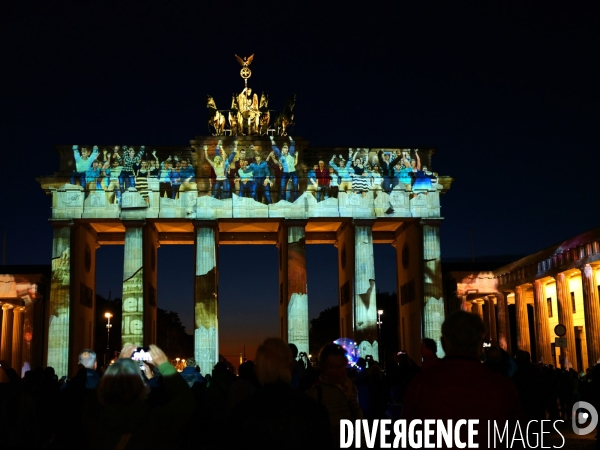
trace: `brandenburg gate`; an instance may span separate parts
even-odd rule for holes
[[[219,245],[256,244],[276,245],[279,250],[279,296],[280,336],[307,353],[309,324],[305,249],[308,244],[335,245],[338,251],[338,291],[340,336],[353,338],[361,354],[378,356],[374,244],[392,244],[396,249],[400,347],[417,360],[422,337],[440,340],[440,330],[445,314],[441,270],[439,227],[441,222],[440,195],[449,189],[452,179],[432,172],[433,149],[311,147],[306,140],[288,135],[295,120],[292,111],[296,96],[291,96],[272,126],[264,92],[259,100],[247,87],[238,97],[234,96],[230,110],[218,110],[211,96],[207,101],[209,136],[197,136],[185,147],[74,145],[54,147],[60,158],[59,172],[37,179],[52,200],[51,225],[53,229],[51,289],[46,322],[46,364],[55,368],[58,377],[75,372],[78,352],[85,347],[93,348],[96,282],[96,249],[104,245],[124,245],[122,308],[122,342],[146,346],[156,341],[156,310],[160,296],[157,287],[157,248],[162,245],[194,245],[195,253],[194,308],[194,356],[204,371],[210,371],[219,358],[218,306],[219,302],[218,253]]]

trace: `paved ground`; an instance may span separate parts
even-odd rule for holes
[[[595,436],[597,430],[588,435],[582,436],[576,435],[571,428],[571,423],[563,423],[557,426],[560,432],[564,437],[564,446],[562,437],[556,433],[550,435],[544,439],[544,446],[548,446],[570,450],[591,450],[596,449],[596,441]]]

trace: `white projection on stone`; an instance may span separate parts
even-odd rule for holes
[[[143,254],[143,230],[141,226],[127,226],[125,235],[124,260],[123,293],[122,318],[122,345],[130,343],[140,346],[144,346],[143,339]]]
[[[195,284],[195,305],[194,356],[203,373],[211,373],[214,366],[219,360],[218,337],[218,310],[217,287],[217,265],[215,231],[212,227],[196,227],[196,261]]]
[[[54,368],[56,375],[60,377],[68,375],[69,329],[70,319],[70,226],[63,226],[54,228],[53,244],[51,286],[48,337],[48,352],[47,365]]]

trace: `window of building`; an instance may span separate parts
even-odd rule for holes
[[[573,313],[576,313],[576,309],[575,296],[574,292],[571,292],[570,295],[571,295],[572,309]]]
[[[553,317],[552,302],[552,298],[550,297],[548,298],[547,299],[548,317]]]

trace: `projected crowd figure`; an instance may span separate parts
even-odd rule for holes
[[[302,160],[294,139],[290,136],[279,138],[269,135],[269,140],[251,143],[235,140],[226,145],[221,139],[215,146],[203,145],[194,159],[193,149],[166,150],[148,149],[144,146],[113,146],[110,150],[106,148],[73,146],[73,169],[69,182],[82,187],[87,195],[92,191],[104,190],[109,204],[120,204],[123,192],[137,191],[149,206],[152,192],[158,192],[158,198],[178,200],[183,192],[196,192],[198,196],[209,196],[218,200],[231,199],[233,195],[253,200],[266,205],[277,203],[282,200],[293,203],[305,192],[320,202],[338,197],[339,192],[357,195],[364,198],[370,194],[374,200],[382,192],[389,194],[398,186],[413,196],[433,190],[438,176],[423,165],[418,149],[377,149],[359,148],[337,149],[328,161],[321,155],[309,156],[309,160]]]

